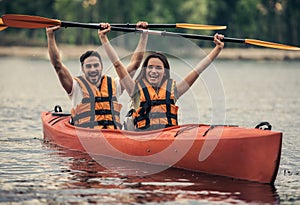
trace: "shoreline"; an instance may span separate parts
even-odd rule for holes
[[[300,60],[300,52],[274,49],[260,48],[226,48],[226,46],[218,57],[218,59],[225,60],[270,60],[274,61],[293,60]],[[28,57],[42,59],[49,59],[48,54],[47,46],[43,47],[33,47],[13,46],[9,47],[5,46],[0,46],[0,57]],[[78,59],[81,54],[88,50],[93,49],[96,45],[78,46],[64,45],[60,45],[59,48],[63,59]],[[204,48],[203,50],[207,53],[213,48]]]

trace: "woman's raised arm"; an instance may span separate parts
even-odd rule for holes
[[[187,75],[182,81],[177,84],[178,97],[182,96],[193,84],[198,78],[203,71],[212,63],[219,54],[223,48],[225,43],[220,40],[224,38],[224,36],[217,33],[214,36],[214,42],[216,45],[214,49],[203,59],[199,62],[195,68],[189,73]]]
[[[103,30],[98,30],[98,35],[101,42],[109,58],[113,64],[118,75],[120,79],[121,84],[126,90],[130,96],[132,95],[134,91],[135,81],[132,79],[127,70],[123,64],[120,60],[118,56],[107,37],[106,33],[110,32],[111,28],[109,24],[107,23],[101,23],[100,26],[105,29]]]
[[[131,58],[130,62],[127,67],[127,70],[131,77],[133,78],[134,75],[136,71],[140,66],[142,62],[146,48],[148,39],[148,32],[145,30],[145,32],[142,32],[141,36],[140,34],[140,39],[138,44]],[[148,28],[148,24],[149,23],[140,21],[136,24],[137,29],[146,29]]]

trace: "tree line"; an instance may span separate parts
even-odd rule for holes
[[[140,20],[147,21],[150,23],[190,23],[220,25],[227,25],[227,30],[217,32],[229,37],[242,38],[251,38],[299,46],[300,44],[299,34],[300,30],[300,0],[200,0],[91,0],[43,0],[39,1],[33,0],[0,0],[0,14],[18,14],[35,15],[67,21],[72,21],[86,23],[96,23],[100,22],[119,23],[135,23]],[[0,32],[1,39],[0,44],[5,46],[16,45],[36,46],[45,45],[45,29],[21,29],[9,28]],[[79,45],[92,44],[99,44],[96,30],[77,28],[68,28],[64,31],[58,33],[57,38],[60,43]],[[177,32],[183,32],[213,35],[216,31],[175,30]],[[228,44],[225,46],[232,47],[241,46],[243,45]],[[209,42],[197,41],[200,44],[205,45]],[[121,33],[112,32],[115,37]]]

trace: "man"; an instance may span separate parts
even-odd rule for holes
[[[83,75],[73,78],[68,69],[62,62],[56,42],[54,34],[61,26],[47,27],[46,29],[48,44],[48,50],[51,62],[56,71],[58,77],[62,86],[69,96],[72,102],[72,108],[71,113],[74,125],[76,126],[103,129],[121,129],[120,118],[120,112],[122,105],[118,103],[117,98],[122,94],[122,88],[119,80],[112,79],[111,77],[102,74],[103,68],[102,60],[100,54],[96,51],[88,51],[80,56],[81,67]],[[144,52],[139,52],[145,50],[146,44],[145,36],[141,34],[141,38],[128,66],[127,67],[127,71],[133,75],[135,70],[138,68],[143,58]],[[147,22],[137,22],[137,28],[147,28]]]

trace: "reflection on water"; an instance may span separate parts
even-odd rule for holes
[[[219,177],[172,168],[161,173],[143,177],[133,177],[123,176],[111,170],[107,170],[96,162],[87,154],[51,146],[48,145],[44,148],[55,150],[50,154],[54,157],[62,157],[66,159],[65,163],[70,168],[62,171],[68,173],[69,177],[69,181],[60,185],[64,189],[72,189],[72,195],[79,195],[85,200],[97,203],[111,202],[116,201],[124,203],[136,203],[177,201],[177,202],[205,200],[205,201],[234,203],[245,202],[268,203],[273,204],[279,202],[279,197],[274,187],[270,185],[255,183],[232,179],[224,177]],[[111,162],[118,164],[118,160],[111,159]],[[81,190],[89,188],[84,192]]]
[[[237,204],[241,203],[296,204],[300,202],[299,143],[298,136],[300,132],[300,100],[299,96],[300,80],[299,62],[264,62],[242,61],[217,61],[215,65],[223,85],[226,99],[226,124],[235,124],[245,127],[253,127],[261,121],[269,121],[273,126],[273,130],[283,131],[283,145],[279,171],[275,183],[275,187],[268,185],[253,183],[221,177],[212,176],[175,169],[170,169],[165,172],[145,177],[128,177],[104,168],[100,166],[87,155],[44,145],[40,116],[41,111],[50,110],[58,103],[67,111],[70,105],[68,98],[61,87],[53,69],[48,60],[37,60],[5,57],[1,58],[0,83],[0,203],[55,204],[85,204],[89,203],[108,204],[127,204],[153,202],[155,204],[172,204],[176,201],[182,204],[230,203]],[[200,80],[194,87],[193,93],[200,109],[200,123],[209,123],[211,118],[211,103],[205,88]],[[77,75],[79,70],[79,63],[75,61],[66,61],[73,75]],[[187,103],[182,103],[182,107],[187,106],[186,110],[194,108]],[[173,65],[173,69],[180,69],[184,74],[184,70]],[[195,120],[195,116],[190,115],[190,120]]]

